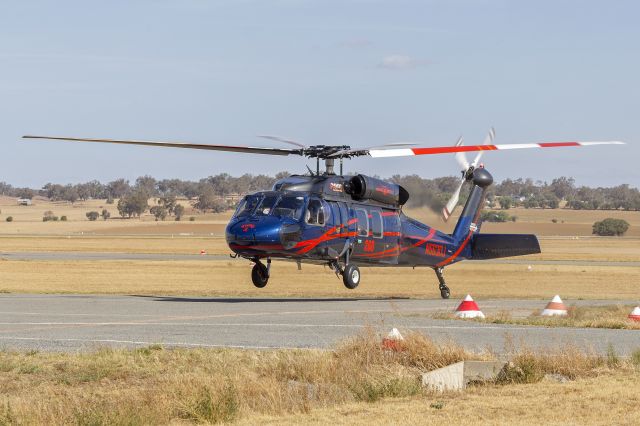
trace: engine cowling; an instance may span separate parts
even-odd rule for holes
[[[359,174],[353,177],[345,185],[345,192],[351,195],[354,200],[373,200],[382,203],[396,206],[400,205],[404,205],[409,198],[409,193],[402,186]]]

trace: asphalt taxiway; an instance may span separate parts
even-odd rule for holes
[[[440,342],[453,341],[475,352],[489,348],[499,353],[509,352],[511,344],[528,346],[535,349],[555,348],[572,345],[602,353],[613,347],[619,355],[627,355],[640,347],[640,331],[634,330],[559,328],[487,324],[469,321],[433,319],[433,313],[454,309],[460,301],[450,300],[319,298],[287,298],[283,299],[259,298],[218,298],[151,296],[61,295],[0,295],[0,348],[57,351],[91,350],[101,346],[122,347],[136,347],[159,343],[169,347],[311,348],[331,348],[342,339],[356,334],[369,327],[384,334],[393,327],[423,333]],[[540,300],[482,300],[482,309],[487,312],[509,309],[532,310],[544,307],[545,302]],[[566,301],[572,304],[628,304],[632,301],[576,301]]]

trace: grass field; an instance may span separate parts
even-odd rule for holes
[[[603,357],[580,353],[570,347],[539,355],[521,347],[510,358],[511,363],[494,382],[472,386],[462,393],[437,394],[420,386],[420,374],[465,359],[492,359],[492,354],[471,354],[454,345],[437,345],[420,334],[407,334],[399,352],[382,350],[378,336],[369,331],[342,343],[333,351],[295,350],[166,350],[158,345],[129,351],[104,349],[96,352],[71,354],[0,351],[0,424],[71,424],[94,425],[240,422],[246,424],[271,423],[370,423],[377,424],[450,422],[465,424],[481,420],[496,422],[525,424],[547,422],[603,423],[615,418],[617,423],[640,421],[640,397],[636,391],[640,353],[627,360],[620,359],[613,353]],[[553,373],[568,383],[558,383],[544,378]]]
[[[0,261],[0,291],[16,293],[81,293],[182,295],[269,297],[291,296],[296,297],[400,297],[439,298],[436,276],[430,269],[362,268],[362,282],[356,290],[348,290],[328,267],[303,265],[302,271],[298,271],[295,263],[275,262],[272,267],[272,278],[264,289],[255,289],[250,278],[251,262],[232,259],[225,261]],[[502,297],[550,299],[555,293],[570,299],[620,299],[635,300],[639,297],[640,268],[587,266],[555,266],[538,265],[530,272],[525,265],[463,264],[447,269],[447,279],[452,291],[452,298],[460,298],[469,292],[476,298]]]

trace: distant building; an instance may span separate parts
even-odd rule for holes
[[[18,201],[18,205],[25,206],[31,206],[32,204],[32,200],[27,198],[19,198]]]

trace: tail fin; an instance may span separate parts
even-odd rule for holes
[[[472,185],[471,191],[460,217],[452,234],[453,238],[457,241],[462,241],[467,238],[470,234],[474,234],[479,232],[481,224],[479,219],[484,203],[486,191],[493,181],[491,174],[485,168],[476,168],[470,175],[469,180]]]

